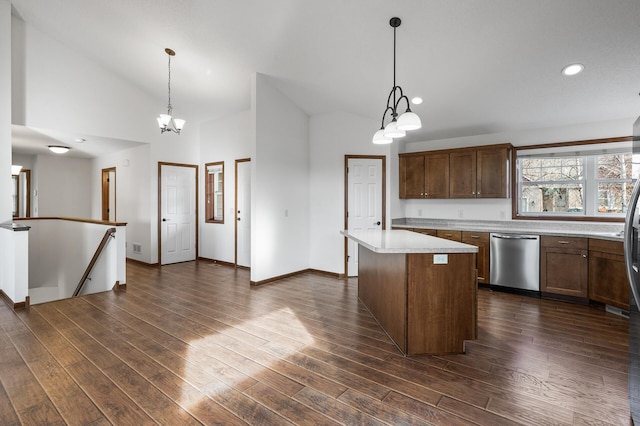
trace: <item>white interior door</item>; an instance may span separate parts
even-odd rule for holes
[[[250,161],[236,161],[236,246],[236,265],[246,267],[251,267],[251,165]]]
[[[348,198],[348,230],[382,229],[382,208],[383,204],[382,175],[382,158],[348,158],[348,180],[347,184]],[[348,276],[358,276],[358,245],[349,239],[347,252],[348,258],[347,264]]]
[[[161,165],[161,222],[161,265],[194,260],[196,256],[196,208],[195,189],[196,167]]]

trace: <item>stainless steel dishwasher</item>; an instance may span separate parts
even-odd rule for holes
[[[490,285],[499,286],[540,292],[540,241],[538,235],[490,233]]]

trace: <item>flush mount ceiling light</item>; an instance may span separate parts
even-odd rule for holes
[[[70,148],[65,146],[49,145],[48,147],[50,151],[51,151],[57,154],[63,154],[69,151]]]
[[[175,55],[175,51],[167,47],[165,50],[168,56],[168,99],[167,114],[161,114],[156,118],[162,134],[167,131],[171,131],[179,134],[185,124],[185,120],[181,119],[174,119],[172,116],[171,93],[171,71],[170,67],[171,61],[171,57]]]
[[[577,63],[573,63],[575,64],[570,64],[566,66],[562,69],[562,74],[566,76],[572,76],[578,74],[584,70],[584,65]]]
[[[411,111],[409,99],[403,92],[402,88],[396,84],[396,29],[401,25],[401,19],[397,17],[392,17],[389,22],[394,31],[393,46],[393,87],[388,95],[387,105],[382,117],[381,128],[374,135],[372,140],[374,144],[387,144],[392,142],[393,138],[406,136],[406,131],[415,130],[421,128],[421,121],[419,117]],[[406,102],[406,111],[398,117],[398,107],[402,101]],[[391,120],[385,127],[385,121],[388,112]]]

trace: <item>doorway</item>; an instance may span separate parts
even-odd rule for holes
[[[105,221],[116,222],[116,167],[102,169],[102,220]]]
[[[195,260],[197,256],[197,245],[198,219],[197,200],[198,186],[197,179],[198,165],[167,163],[158,162],[158,260],[161,265]]]
[[[386,156],[373,156],[345,155],[345,229],[354,230],[386,229]],[[358,244],[349,239],[345,238],[345,255],[344,266],[347,276],[358,276]]]
[[[235,258],[234,262],[236,267],[251,268],[251,161],[249,157],[248,158],[235,160]]]

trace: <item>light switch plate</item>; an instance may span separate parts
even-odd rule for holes
[[[436,264],[448,264],[448,255],[446,254],[435,254],[433,257],[433,263]]]

